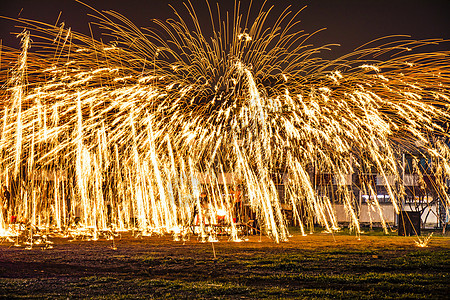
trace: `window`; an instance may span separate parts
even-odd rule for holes
[[[378,203],[390,203],[390,195],[386,194],[377,194],[376,199],[377,197]],[[364,203],[375,204],[374,197],[373,195],[368,195],[364,194],[366,195],[362,195],[362,203]]]

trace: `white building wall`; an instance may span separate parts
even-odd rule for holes
[[[362,204],[360,208],[360,212],[359,219],[360,223],[364,224],[365,223],[381,223],[382,219],[376,207],[367,205],[368,204]],[[391,204],[381,204],[380,206],[385,222],[391,224],[391,225],[395,224],[396,220],[396,216],[394,208]],[[346,212],[343,204],[334,204],[333,207],[337,217],[337,221],[342,223],[346,223],[350,222],[350,218]]]
[[[360,208],[360,223],[381,223],[382,217],[386,223],[394,225],[396,221],[396,214],[394,208],[392,204],[380,204],[381,211],[383,216],[380,215],[379,210],[375,205],[362,204]]]

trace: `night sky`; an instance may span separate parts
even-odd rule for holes
[[[286,0],[282,1],[268,0],[266,6],[275,5],[272,15],[274,19],[289,5],[294,13],[307,5],[307,8],[301,12],[299,18],[301,22],[298,29],[310,33],[323,28],[327,28],[310,40],[316,47],[325,44],[336,43],[342,45],[333,49],[332,53],[325,55],[337,56],[350,52],[357,47],[365,43],[380,37],[396,34],[410,35],[413,39],[442,38],[450,39],[449,19],[450,7],[450,1],[446,0],[312,0]],[[0,15],[14,18],[21,17],[37,20],[47,23],[55,24],[60,11],[63,11],[59,22],[64,21],[67,27],[72,27],[73,30],[88,33],[88,22],[94,20],[86,14],[93,13],[90,9],[73,0],[2,0],[0,6]],[[187,16],[181,0],[85,0],[84,2],[99,10],[114,10],[124,15],[134,22],[138,27],[149,27],[153,18],[164,19],[174,16],[168,4],[173,4],[182,15]],[[0,36],[4,45],[18,47],[19,41],[9,33],[17,32],[12,21],[0,19]],[[204,27],[208,28],[209,17],[204,0],[192,0],[199,17],[205,20]],[[223,11],[228,10],[232,13],[234,1],[219,1],[220,6]],[[252,15],[256,15],[263,1],[255,0],[253,4]],[[246,12],[250,0],[241,1],[242,11]],[[440,49],[449,49],[449,43],[440,46]],[[218,1],[209,1],[214,4]]]

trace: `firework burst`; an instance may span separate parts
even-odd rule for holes
[[[375,184],[367,174],[378,174],[396,211],[400,212],[405,194],[403,153],[417,151],[433,161],[433,191],[446,208],[450,204],[444,181],[450,176],[450,150],[445,142],[448,137],[450,71],[447,51],[419,53],[410,50],[443,41],[435,40],[417,41],[399,37],[382,39],[366,45],[349,54],[334,60],[320,59],[320,52],[329,46],[316,48],[306,44],[310,36],[298,30],[298,13],[283,12],[274,24],[265,24],[271,8],[262,8],[255,19],[241,13],[237,4],[231,17],[221,20],[219,8],[210,8],[212,37],[206,38],[193,6],[187,2],[184,9],[190,17],[185,19],[175,9],[175,19],[155,20],[153,28],[139,29],[130,21],[116,12],[96,12],[97,24],[112,42],[106,43],[72,31],[63,24],[57,27],[30,20],[19,20],[23,28],[21,51],[2,49],[2,62],[15,67],[1,70],[2,89],[1,180],[12,188],[16,214],[34,226],[49,226],[65,232],[76,217],[80,227],[98,230],[136,228],[145,233],[158,232],[184,236],[196,218],[201,235],[208,233],[207,224],[216,224],[218,219],[229,225],[231,237],[238,239],[238,225],[253,220],[263,232],[280,242],[288,238],[284,205],[288,205],[301,229],[319,224],[330,231],[339,229],[333,203],[343,203],[351,227],[360,232],[357,192],[376,195]],[[246,207],[246,219],[236,217],[237,203]],[[383,211],[374,196],[373,206],[380,215]],[[278,186],[281,180],[284,185],[284,197],[280,196]],[[334,180],[324,184],[326,174],[332,174]]]

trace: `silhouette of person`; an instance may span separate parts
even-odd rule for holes
[[[9,214],[9,216],[13,216],[14,204],[11,199],[11,195],[6,186],[7,185],[3,185],[2,187],[3,193],[3,212],[5,223]]]

